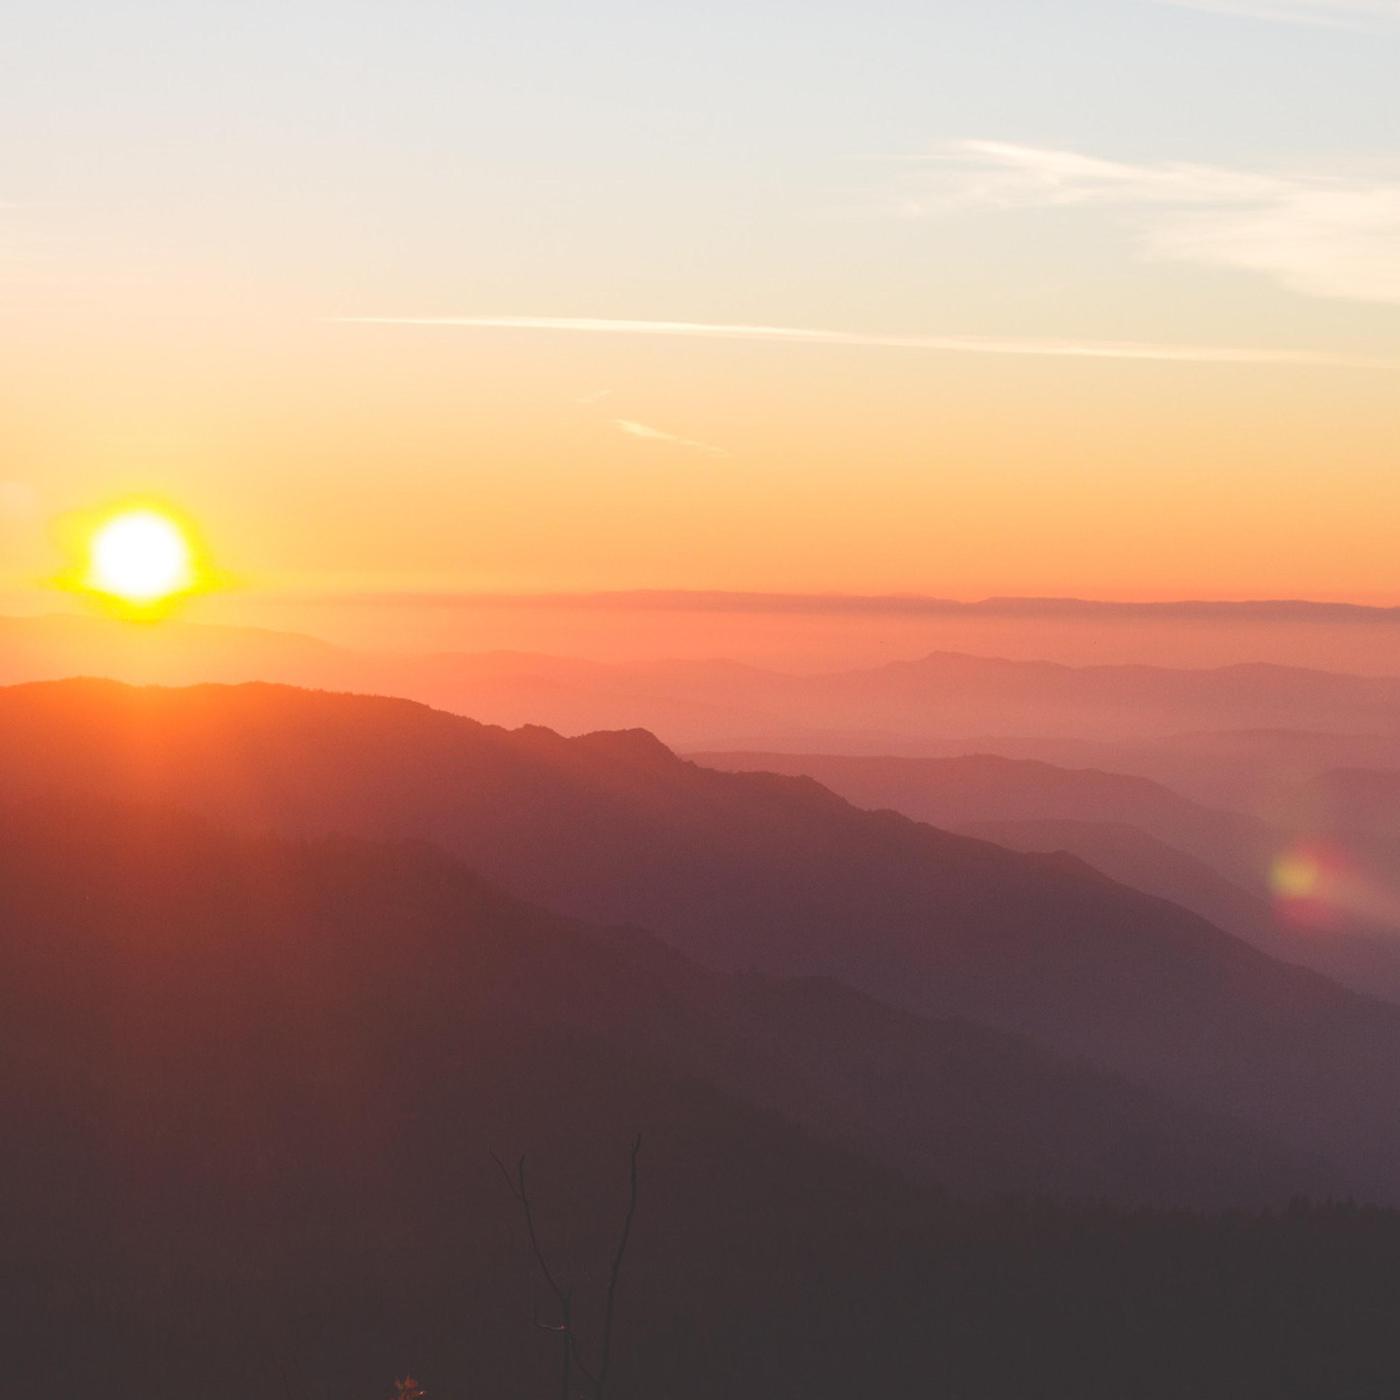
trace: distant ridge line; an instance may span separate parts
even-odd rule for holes
[[[432,607],[468,607],[481,606],[757,613],[936,615],[1164,618],[1187,620],[1258,620],[1262,621],[1400,623],[1400,607],[1300,599],[1127,601],[1053,597],[999,596],[969,601],[914,594],[817,594],[704,590],[618,590],[571,593],[380,592],[325,595],[297,595],[294,601]]]

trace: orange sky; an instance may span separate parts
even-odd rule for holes
[[[52,519],[136,491],[164,496],[201,524],[217,564],[255,590],[447,588],[471,591],[665,587],[928,593],[965,598],[1008,593],[1112,597],[1295,596],[1381,600],[1397,598],[1392,522],[1400,516],[1400,476],[1387,465],[1400,422],[1400,398],[1387,374],[1327,368],[1027,360],[866,348],[644,341],[544,334],[315,326],[279,338],[267,327],[242,328],[240,350],[163,333],[134,364],[91,363],[81,404],[59,405],[56,358],[33,357],[10,378],[26,388],[10,427],[36,490],[5,519],[7,589],[14,594],[54,570]],[[686,442],[633,435],[619,421],[676,434]]]
[[[290,592],[689,588],[1142,598],[1287,596],[1400,602],[1392,523],[1400,517],[1400,174],[1379,140],[1396,31],[1359,33],[1346,6],[1242,16],[1173,3],[975,6],[880,1],[876,13],[795,29],[777,7],[720,7],[719,18],[630,12],[627,54],[597,40],[625,16],[488,4],[470,18],[433,5],[399,19],[315,0],[208,15],[203,0],[178,13],[138,4],[95,7],[81,33],[35,6],[25,10],[1,147],[11,188],[0,188],[0,609],[30,611],[60,602],[42,586],[63,567],[54,522],[128,497],[163,497],[199,524],[217,568],[241,586],[223,612]],[[1262,125],[1244,83],[1272,97]]]

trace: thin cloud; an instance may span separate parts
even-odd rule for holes
[[[1031,339],[995,337],[885,334],[747,324],[517,316],[363,316],[332,318],[343,324],[687,338],[721,341],[753,341],[815,346],[883,348],[957,354],[1215,364],[1307,366],[1368,369],[1393,372],[1400,369],[1400,358],[1368,356],[1312,350],[1251,347],[1181,345],[1134,342]]]
[[[1099,207],[1114,214],[1149,258],[1244,270],[1266,276],[1287,289],[1311,296],[1400,305],[1400,174],[1388,179],[1263,173],[1190,163],[1135,163],[1111,161],[1076,152],[985,141],[964,141],[941,147],[904,180],[901,207],[909,214],[925,217],[972,209],[1010,210],[1055,207]]]
[[[1175,6],[1277,22],[1318,27],[1370,30],[1400,26],[1400,0],[1159,0]]]
[[[660,430],[638,421],[625,419],[614,419],[614,424],[623,434],[638,439],[662,443],[715,456],[724,456],[729,455],[725,449]]]

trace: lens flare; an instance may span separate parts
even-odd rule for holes
[[[1271,888],[1278,898],[1288,900],[1309,898],[1317,893],[1322,880],[1322,868],[1314,854],[1302,849],[1294,849],[1281,854],[1273,863],[1270,879]]]
[[[1344,850],[1331,842],[1305,839],[1296,843],[1278,855],[1270,867],[1269,880],[1276,911],[1289,922],[1318,929],[1335,929],[1360,908],[1365,896],[1365,882],[1355,863]]]

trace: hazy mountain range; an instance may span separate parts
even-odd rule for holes
[[[1103,1206],[1256,1207],[1298,1195],[1400,1201],[1400,1128],[1389,1108],[1400,1063],[1400,1012],[1246,942],[1259,901],[1205,860],[1259,838],[1260,819],[1204,806],[1143,780],[1002,759],[900,762],[733,755],[708,763],[819,765],[837,786],[903,784],[901,802],[1028,847],[1048,828],[1096,834],[1098,870],[1062,850],[1032,854],[849,802],[809,776],[727,771],[683,759],[642,729],[565,737],[538,725],[509,730],[411,702],[258,684],[167,689],[74,679],[0,689],[6,784],[0,803],[0,1098],[22,1133],[0,1174],[10,1220],[11,1317],[34,1344],[12,1374],[69,1393],[340,1396],[407,1359],[500,1393],[548,1386],[552,1359],[518,1219],[487,1152],[530,1153],[544,1229],[593,1323],[623,1197],[626,1143],[644,1132],[646,1221],[630,1271],[622,1398],[950,1392],[1022,1400],[1069,1365],[1084,1396],[1267,1396],[1306,1376],[1311,1392],[1349,1376],[1359,1395],[1389,1374],[1376,1251],[1400,1218],[1342,1208],[1262,1217],[1127,1213]],[[1251,1338],[1220,1329],[1219,1286]],[[1116,833],[1119,861],[1150,893],[1108,878]]]
[[[976,1396],[1035,1397],[1069,1365],[1083,1396],[1266,1395],[1271,1384],[1379,1383],[1387,1373],[1388,1324],[1373,1325],[1377,1250],[1400,1233],[1400,1217],[1352,1209],[1224,1218],[951,1199],[889,1166],[986,1190],[1037,1175],[1042,1188],[1258,1199],[1320,1178],[1256,1136],[983,1029],[900,1014],[830,982],[707,972],[642,932],[587,925],[516,900],[425,845],[231,835],[180,813],[69,797],[0,808],[1,1103],[24,1132],[10,1140],[0,1178],[10,1224],[2,1263],[10,1324],[27,1344],[10,1360],[10,1382],[59,1394],[372,1396],[367,1380],[413,1364],[465,1393],[551,1393],[557,1358],[518,1217],[487,1152],[527,1153],[541,1239],[577,1302],[584,1348],[596,1339],[603,1278],[624,1203],[627,1143],[643,1132],[641,1208],[623,1282],[617,1396],[832,1396],[865,1390],[913,1400],[934,1386]],[[1241,1286],[1238,1338],[1215,1322],[1220,1286]],[[1284,1324],[1321,1287],[1306,1330]]]
[[[1181,904],[1272,954],[1317,969],[1364,991],[1400,999],[1400,793],[1399,774],[1336,769],[1275,792],[1270,820],[1194,802],[1149,779],[988,754],[948,758],[872,757],[739,752],[693,754],[699,762],[730,771],[762,771],[811,776],[863,808],[885,808],[1025,851],[1070,851],[1117,880]],[[1346,851],[1349,888],[1338,888],[1337,898],[1350,898],[1364,885],[1370,903],[1300,912],[1326,914],[1325,927],[1314,926],[1275,894],[1279,865],[1315,847]]]
[[[261,686],[166,691],[71,683],[15,688],[0,694],[0,735],[9,754],[9,796],[106,795],[179,806],[248,829],[430,840],[505,886],[576,917],[644,926],[711,967],[781,976],[827,977],[918,1014],[967,1018],[1018,1035],[1331,1160],[1339,1187],[1386,1194],[1400,1171],[1400,1130],[1374,1111],[1400,1065],[1400,1010],[1347,993],[1317,975],[1274,961],[1184,909],[1117,884],[1067,856],[1029,856],[882,813],[861,812],[810,780],[719,772],[682,761],[646,733],[605,733],[567,740],[539,727],[509,732],[399,701],[321,695]]]
[[[1218,1219],[1122,1210],[1278,1206],[1299,1194],[1400,1204],[1400,1122],[1389,1109],[1400,1068],[1399,865],[1400,681],[1279,667],[1079,667],[951,655],[800,675],[716,660],[605,663],[519,653],[373,655],[277,632],[41,618],[0,623],[0,679],[34,682],[0,689],[4,1103],[30,1130],[0,1177],[15,1221],[16,1322],[63,1361],[18,1373],[82,1396],[118,1377],[125,1393],[235,1400],[261,1388],[339,1398],[413,1347],[418,1363],[501,1390],[552,1383],[516,1222],[487,1150],[532,1154],[552,1243],[593,1308],[619,1205],[626,1142],[644,1131],[654,1218],[634,1262],[633,1339],[618,1396],[926,1395],[930,1375],[954,1393],[1019,1400],[1069,1364],[1087,1396],[1273,1396],[1300,1374],[1325,1392],[1347,1347],[1358,1388],[1389,1374],[1382,1332],[1348,1333],[1378,1287],[1373,1246],[1400,1223],[1341,1210],[1258,1218],[1245,1235]],[[1313,852],[1344,861],[1351,904],[1321,924],[1293,918],[1276,881]],[[1267,1354],[1220,1332],[1211,1287],[1234,1271]],[[1118,1308],[1136,1342],[1105,1345],[1101,1319]],[[1306,1305],[1314,1329],[1280,1346],[1285,1316]],[[84,670],[157,685],[61,679]],[[1336,1311],[1306,1304],[1324,1278]],[[1060,1204],[997,1204],[1001,1192]]]
[[[1147,666],[1074,666],[946,653],[858,669],[798,675],[718,660],[612,663],[520,652],[401,654],[356,651],[288,633],[170,623],[154,628],[83,617],[0,619],[0,681],[9,683],[89,675],[156,684],[262,681],[407,697],[508,727],[540,722],[567,734],[644,726],[677,747],[933,755],[980,751],[1061,761],[1072,751],[1078,763],[1166,779],[1210,800],[1251,794],[1284,771],[1290,779],[1336,767],[1400,767],[1400,677],[1362,676],[1260,664],[1189,670]]]

